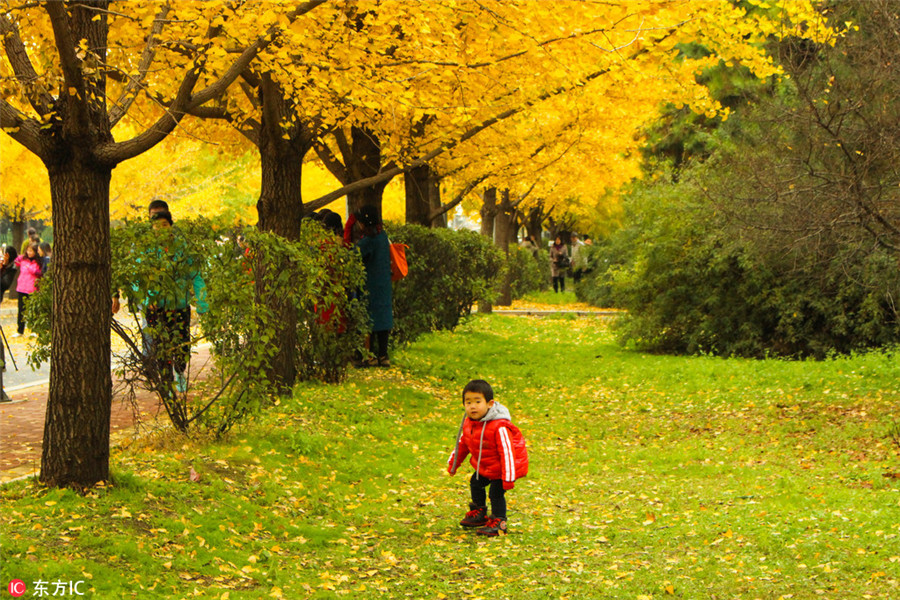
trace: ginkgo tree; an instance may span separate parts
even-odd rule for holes
[[[176,3],[136,2],[120,5],[104,0],[35,3],[4,0],[0,20],[4,51],[0,67],[0,127],[43,161],[49,174],[55,232],[51,373],[40,477],[45,484],[87,486],[109,478],[109,422],[111,403],[110,344],[110,298],[109,185],[113,167],[150,149],[173,131],[191,109],[218,98],[277,33],[274,21],[294,21],[324,2],[246,2],[237,7],[225,1]],[[143,123],[141,132],[127,140],[116,141],[113,128],[128,114]],[[229,28],[228,39],[221,38],[225,22],[241,21],[245,26]],[[155,100],[158,95],[172,99],[161,107]]]
[[[8,220],[13,228],[13,246],[19,248],[24,237],[24,225],[27,220],[50,217],[50,197],[46,171],[38,158],[31,154],[25,147],[4,135],[0,140],[0,198],[0,218]]]

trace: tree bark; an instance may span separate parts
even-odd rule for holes
[[[487,189],[483,192],[483,204],[481,210],[481,234],[489,239],[493,240],[494,230],[494,222],[497,209],[497,199],[496,188],[492,187]],[[492,303],[484,301],[479,303],[478,311],[482,313],[491,313],[493,309]]]
[[[539,204],[538,206],[530,208],[525,218],[525,226],[528,237],[537,243],[539,248],[542,246],[543,221],[545,217],[543,210],[543,206]]]
[[[111,169],[93,163],[77,145],[73,144],[70,157],[54,165],[48,165],[54,221],[55,241],[53,260],[52,341],[49,393],[44,431],[40,479],[45,485],[86,487],[109,479],[109,436],[112,393],[110,347],[111,303],[109,188]]]
[[[261,160],[261,190],[257,205],[259,230],[276,234],[289,240],[298,240],[303,208],[301,190],[303,159],[311,147],[310,135],[295,114],[294,108],[281,89],[267,74],[261,78],[262,114],[258,148]],[[282,394],[289,393],[297,379],[297,310],[289,294],[272,293],[264,279],[256,282],[259,301],[268,305],[278,316],[278,327],[275,337],[277,352],[269,367],[269,378]],[[278,253],[274,251],[268,263],[276,268]],[[283,127],[284,122],[292,122],[291,126]]]
[[[497,208],[494,224],[494,232],[493,237],[494,243],[503,253],[507,261],[509,257],[509,244],[510,236],[515,234],[515,209],[511,206],[509,190],[505,188],[501,193],[501,201]],[[502,306],[508,306],[512,303],[510,274],[508,270],[501,284],[500,294],[497,303]]]
[[[351,132],[351,154],[344,157],[350,177],[350,181],[357,181],[376,176],[380,172],[382,163],[380,143],[377,137],[373,132],[354,126]],[[382,213],[382,201],[384,189],[390,180],[386,180],[353,192],[347,195],[348,214],[358,211],[362,206],[371,205],[375,207],[380,217]]]
[[[447,227],[446,213],[442,213],[436,217],[431,216],[441,209],[440,179],[427,163],[404,173],[406,205],[406,222],[418,224],[428,227],[443,228]]]

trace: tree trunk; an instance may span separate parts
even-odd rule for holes
[[[22,220],[11,220],[10,223],[12,235],[12,244],[16,251],[20,251],[25,238],[26,225],[26,221]]]
[[[377,175],[381,169],[381,156],[380,143],[377,137],[373,132],[354,126],[351,132],[352,156],[344,158],[351,182],[356,181]],[[348,215],[357,211],[364,205],[374,205],[380,218],[382,211],[382,204],[383,192],[389,181],[385,181],[347,195]]]
[[[496,188],[492,187],[485,190],[483,194],[483,204],[481,210],[481,234],[489,239],[493,240],[494,230],[494,221],[497,210],[496,195]],[[482,313],[491,313],[493,309],[492,303],[484,301],[479,302],[478,311]]]
[[[70,486],[87,487],[109,478],[109,436],[112,392],[110,355],[111,297],[109,190],[111,168],[94,164],[76,144],[72,144],[72,156],[65,156],[59,164],[48,165],[56,241],[53,256],[52,345],[49,393],[44,431],[40,479],[46,485],[59,487]]]
[[[257,203],[258,219],[257,227],[262,231],[274,233],[289,240],[298,240],[303,209],[301,190],[303,159],[311,147],[306,130],[291,113],[293,109],[280,88],[268,75],[263,75],[261,87],[263,107],[259,143],[261,163],[261,192]],[[297,379],[297,310],[289,294],[274,293],[266,287],[266,280],[256,281],[258,301],[268,305],[278,316],[278,328],[275,334],[276,354],[268,367],[270,379],[282,394],[289,393]],[[278,251],[270,248],[273,252],[269,264],[277,269]],[[281,126],[289,117],[295,124],[289,127]]]
[[[409,171],[404,174],[406,204],[406,222],[418,224],[428,227],[443,228],[447,227],[446,212],[433,220],[429,217],[432,211],[441,207],[440,184],[440,179],[430,166],[424,164]]]
[[[509,245],[510,235],[515,236],[515,211],[510,202],[509,189],[504,189],[501,193],[501,201],[497,209],[494,221],[494,243],[501,251],[508,262],[509,256]],[[501,284],[500,294],[497,303],[502,306],[508,306],[512,303],[510,274],[508,270]]]
[[[526,217],[525,218],[525,226],[529,239],[531,239],[537,244],[538,248],[543,247],[542,236],[544,215],[543,208],[540,204],[539,206],[530,208]]]

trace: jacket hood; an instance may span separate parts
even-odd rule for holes
[[[480,419],[480,422],[487,422],[500,419],[511,420],[511,415],[508,409],[497,401],[494,401],[493,405],[488,410],[485,416]]]

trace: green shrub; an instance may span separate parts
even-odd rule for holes
[[[155,230],[143,222],[112,229],[112,294],[120,293],[126,307],[111,324],[117,339],[114,361],[118,376],[132,397],[141,388],[157,393],[176,429],[183,431],[198,426],[222,433],[269,401],[274,388],[269,371],[280,345],[279,333],[283,331],[279,303],[296,311],[296,365],[299,378],[339,381],[346,372],[351,355],[361,347],[367,320],[363,304],[346,292],[363,287],[363,269],[356,253],[316,226],[305,227],[296,243],[252,228],[243,231],[250,252],[236,246],[234,231],[208,220],[181,220],[174,229]],[[174,383],[172,369],[165,363],[184,347],[160,325],[151,326],[146,319],[147,307],[176,308],[173,303],[191,293],[191,282],[198,273],[206,283],[200,295],[209,309],[197,319],[199,326],[191,329],[190,347],[208,341],[214,359],[202,384],[188,371],[187,390],[178,390]],[[45,360],[49,357],[52,279],[47,279],[32,305],[31,323],[39,338],[34,360]]]
[[[713,210],[689,184],[671,185],[654,184],[637,188],[626,202],[626,226],[589,251],[591,271],[576,289],[579,298],[597,305],[628,309],[628,315],[619,322],[620,340],[645,350],[672,353],[708,353],[757,357],[768,355],[821,358],[833,352],[843,353],[900,342],[900,323],[892,299],[900,296],[900,281],[895,258],[888,253],[837,245],[812,252],[799,246],[787,248],[761,242],[759,237],[745,237]]]
[[[408,276],[394,284],[394,327],[391,336],[396,343],[407,343],[428,332],[438,330],[453,330],[463,317],[470,314],[473,306],[481,300],[492,301],[496,293],[497,281],[503,261],[501,254],[487,239],[475,232],[425,228],[417,225],[389,225],[387,229],[392,242],[408,244],[407,256],[409,268]]]
[[[510,252],[504,268],[511,284],[512,299],[519,299],[530,293],[548,289],[550,280],[549,269],[549,253],[545,251],[539,251],[536,257],[530,249],[515,246],[510,248]]]

